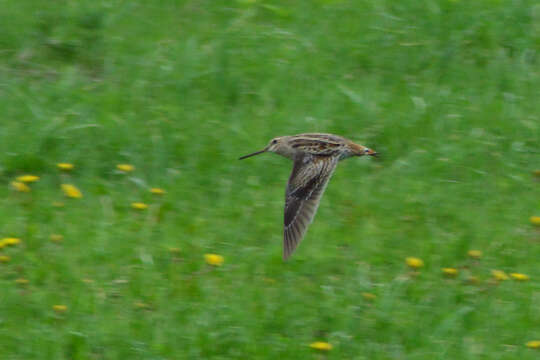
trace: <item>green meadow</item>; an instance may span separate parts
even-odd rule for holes
[[[534,224],[540,211],[540,5],[536,0],[461,0],[389,1],[318,0],[308,1],[262,0],[66,1],[0,0],[0,238],[17,238],[0,242],[0,358],[8,360],[49,359],[90,359],[539,359],[540,335],[540,227]],[[272,137],[308,132],[327,132],[342,135],[381,153],[379,158],[351,158],[339,164],[306,237],[289,261],[282,262],[282,234],[285,185],[292,167],[290,160],[268,153],[238,162],[238,157],[263,148]],[[205,253],[223,256],[220,267],[205,263]],[[413,270],[404,260],[411,256],[422,260],[423,266]],[[40,180],[25,184],[15,180],[21,175],[36,175]],[[317,341],[331,344],[329,352],[309,347]],[[57,163],[73,163],[73,170],[59,170]],[[117,164],[132,164],[134,171],[119,171]],[[66,197],[61,184],[76,186]],[[444,275],[442,268],[455,268],[456,274]],[[151,194],[150,188],[163,188],[164,194]],[[527,275],[520,282],[511,273]],[[505,272],[495,279],[493,269]]]

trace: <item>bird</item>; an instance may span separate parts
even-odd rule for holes
[[[322,133],[305,133],[291,136],[282,136],[273,138],[264,149],[238,158],[241,160],[267,152],[276,153],[293,161],[293,166],[286,189],[285,196],[283,240],[283,261],[287,260],[295,250],[304,236],[316,213],[320,200],[331,177],[339,161],[354,156],[376,156],[377,152],[367,147],[357,144],[350,140],[338,135]]]

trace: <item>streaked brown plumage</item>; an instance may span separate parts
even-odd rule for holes
[[[302,239],[317,210],[321,197],[336,166],[339,161],[352,156],[377,155],[374,151],[340,136],[320,133],[307,133],[298,135],[277,137],[273,139],[263,150],[241,157],[240,160],[266,152],[273,152],[293,160],[293,169],[288,182],[286,193],[284,216],[284,240],[283,255],[284,261],[292,254]]]

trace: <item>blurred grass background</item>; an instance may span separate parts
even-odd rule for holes
[[[528,220],[540,212],[538,183],[532,174],[540,168],[540,6],[535,0],[315,1],[244,0],[232,1],[0,1],[0,237],[21,237],[21,244],[0,250],[12,260],[0,265],[0,345],[4,359],[224,359],[228,358],[473,359],[536,359],[539,353],[523,346],[529,340],[540,339],[539,231]],[[291,162],[271,154],[239,162],[237,157],[262,148],[272,137],[305,132],[329,132],[343,135],[382,153],[381,159],[353,159],[340,163],[305,240],[288,263],[281,261],[283,196]],[[17,193],[8,185],[16,176],[29,173],[42,177],[29,194]],[[526,273],[530,282],[490,281],[491,269]],[[74,183],[83,193],[83,199],[64,199],[59,184]],[[416,275],[405,267],[406,256],[423,258],[425,265]],[[307,346],[315,341],[329,341],[335,348],[322,356]],[[226,259],[220,268],[204,264],[204,253],[218,253]],[[77,167],[71,174],[59,174],[57,162],[71,162]],[[135,165],[136,171],[122,175],[114,168],[119,162]],[[456,280],[442,277],[442,266],[461,270]],[[129,206],[134,200],[151,204],[146,211],[136,211]],[[149,187],[161,187],[168,192],[162,197],[151,196]],[[480,261],[466,257],[471,248],[484,252]],[[63,234],[61,243],[48,241],[51,234]],[[52,307],[61,303],[68,308],[58,315]],[[375,301],[363,298],[363,291],[376,295]],[[27,285],[15,284],[20,277],[29,280]]]

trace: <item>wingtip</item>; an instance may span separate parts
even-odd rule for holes
[[[282,257],[284,262],[286,262],[290,256],[291,254],[291,253],[288,248],[288,244],[286,240],[286,238],[284,238],[283,247],[283,255]]]

